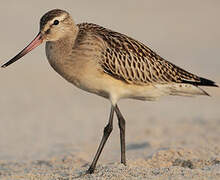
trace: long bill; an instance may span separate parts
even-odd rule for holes
[[[31,51],[38,46],[43,42],[43,39],[41,33],[39,32],[32,42],[19,53],[14,57],[10,60],[1,66],[3,68],[4,68],[15,62],[25,55],[26,54]]]

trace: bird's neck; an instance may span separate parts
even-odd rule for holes
[[[52,63],[51,65],[55,63],[62,63],[66,57],[70,55],[74,46],[75,42],[78,32],[78,26],[77,28],[73,30],[73,32],[66,33],[66,36],[56,41],[51,41],[46,43],[46,54],[48,59],[50,63]]]

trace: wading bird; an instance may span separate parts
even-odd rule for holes
[[[49,62],[53,69],[69,82],[81,89],[101,96],[110,100],[111,106],[109,121],[104,130],[102,139],[92,163],[87,172],[93,173],[102,150],[113,128],[113,120],[114,112],[116,113],[120,130],[121,158],[121,162],[126,166],[125,147],[125,121],[117,105],[118,100],[126,98],[131,98],[141,100],[155,100],[162,96],[169,95],[191,96],[198,95],[209,95],[198,86],[217,86],[213,81],[203,78],[188,72],[177,66],[165,60],[145,45],[132,38],[120,33],[113,31],[92,23],[87,23],[75,24],[69,13],[63,10],[55,9],[46,13],[40,20],[40,31],[36,37],[29,45],[13,58],[1,67],[6,67],[19,59],[42,43],[46,41],[46,55]]]

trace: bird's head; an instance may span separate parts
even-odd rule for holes
[[[40,23],[40,33],[44,40],[47,41],[56,41],[73,32],[75,25],[69,13],[63,10],[57,9],[55,9],[48,12],[41,18]]]
[[[31,43],[13,58],[1,66],[2,67],[6,67],[11,64],[18,60],[26,54],[44,42],[49,41],[57,41],[73,33],[76,33],[76,27],[73,20],[72,19],[68,12],[59,9],[55,9],[50,11],[43,15],[40,21],[40,31]]]

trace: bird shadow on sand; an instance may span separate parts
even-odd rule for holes
[[[126,150],[129,150],[127,151],[132,150],[136,150],[138,149],[149,148],[150,146],[151,145],[147,142],[142,142],[140,143],[131,143],[126,146]]]

